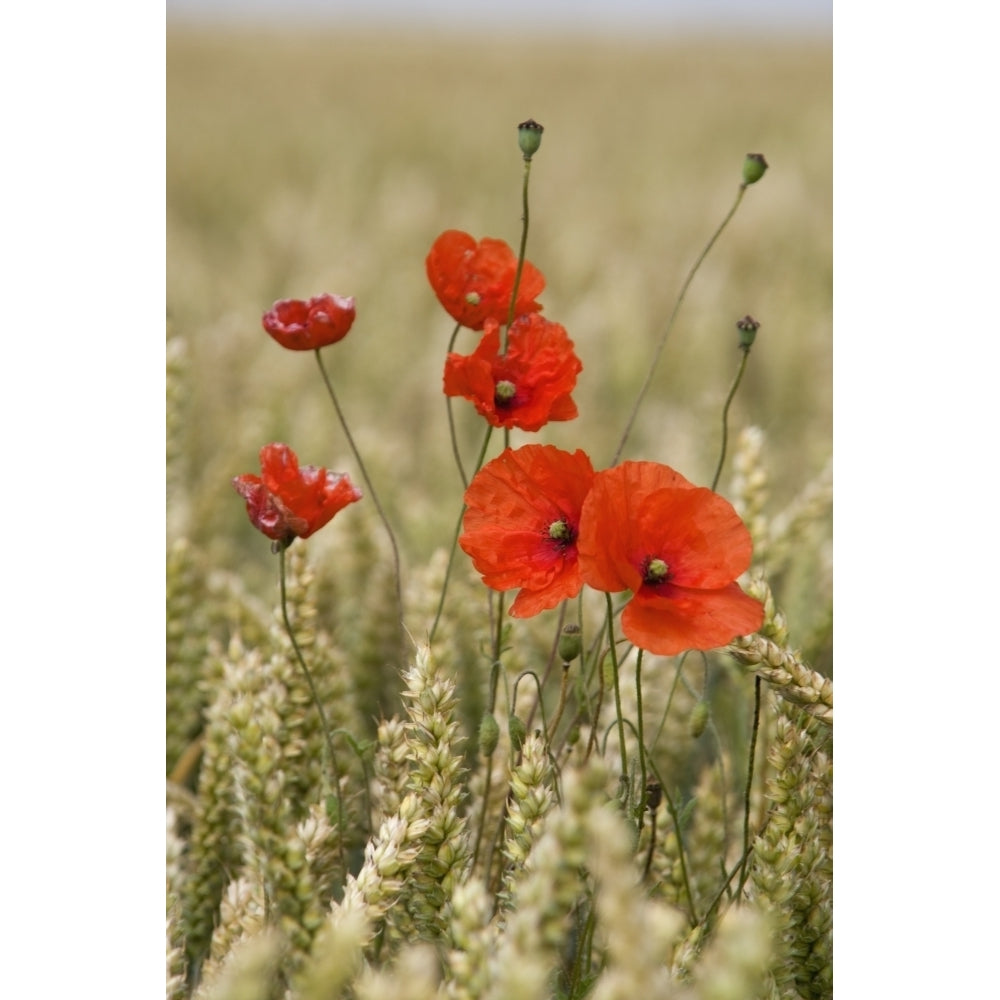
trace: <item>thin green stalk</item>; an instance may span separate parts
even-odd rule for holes
[[[655,736],[653,742],[654,747],[657,745],[662,734],[672,703],[676,690],[681,679],[684,663],[690,651],[685,651],[678,662],[674,678],[669,692],[667,701]]]
[[[684,887],[690,906],[689,917],[692,927],[696,927],[700,921],[697,915],[696,905],[688,873],[684,843],[679,814],[666,785],[651,758],[649,758],[649,766],[661,788],[662,793],[675,828],[678,848],[678,858]]]
[[[497,595],[497,613],[493,643],[493,657],[495,661],[499,661],[501,656],[503,635],[505,600],[505,593],[500,591]]]
[[[639,749],[640,777],[640,807],[638,819],[638,830],[642,830],[646,808],[647,765],[644,738],[643,711],[641,676],[643,650],[639,647],[637,655],[635,681],[637,706],[637,725]]]
[[[333,786],[337,802],[338,852],[343,875],[346,879],[347,869],[344,848],[345,833],[344,812],[341,796],[341,775],[331,732],[323,706],[311,674],[298,643],[288,614],[286,584],[285,546],[279,547],[279,569],[280,599],[283,621],[299,665],[306,679],[315,706],[319,716],[329,756],[334,779]]]
[[[744,803],[743,846],[743,858],[737,892],[737,898],[741,897],[747,876],[747,864],[750,847],[750,827],[751,793],[755,762],[755,753],[760,720],[761,700],[761,679],[758,674],[755,678],[755,687],[754,710]]]
[[[742,359],[735,378],[723,407],[722,416],[722,438],[719,462],[710,488],[715,491],[720,478],[726,454],[728,438],[728,412],[733,399],[739,386],[747,366],[750,349],[749,345],[741,345]]]
[[[517,265],[506,327],[501,330],[501,357],[507,353],[508,329],[515,319],[516,302],[526,254],[526,248],[529,226],[529,205],[528,192],[531,163],[530,159],[526,158],[522,189],[522,230]]]
[[[463,485],[463,490],[468,488],[468,478],[465,472],[458,444],[453,408],[453,398],[446,395],[446,405],[452,451]],[[457,322],[448,343],[446,355],[453,351],[455,343],[461,324]]]
[[[619,679],[619,669],[614,632],[614,617],[610,593],[606,594],[608,633],[613,675],[613,684],[620,748],[622,775],[623,779],[628,777],[628,766],[625,739],[624,722]]]
[[[559,612],[555,632],[555,636],[541,681],[541,688],[544,690],[558,654],[559,640],[565,619],[567,602],[563,600],[559,607]],[[539,694],[539,698],[530,710],[525,725],[530,729],[535,713],[538,708],[541,699]]]
[[[379,500],[378,496],[350,430],[334,389],[323,362],[320,349],[316,349],[315,354],[321,374],[343,430],[375,507],[388,535],[392,551],[395,577],[395,591],[399,620],[401,627],[403,622],[402,581],[399,551],[395,536],[387,516]]]
[[[434,621],[429,634],[428,643],[432,642],[441,618],[454,561],[458,545],[458,539],[461,532],[466,506],[463,502],[457,521],[451,545],[447,567],[440,598]],[[489,424],[476,464],[476,472],[482,466],[493,428]]]
[[[641,404],[650,387],[665,344],[680,308],[694,277],[713,246],[734,215],[742,200],[747,186],[742,184],[733,205],[694,263],[685,280],[654,354],[644,382],[635,401],[634,405],[610,466],[617,465],[634,424]]]

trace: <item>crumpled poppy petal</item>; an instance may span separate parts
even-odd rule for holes
[[[488,586],[497,590],[521,589],[509,612],[516,617],[527,617],[556,606],[561,600],[578,595],[582,585],[575,544],[580,511],[595,471],[583,450],[569,453],[549,445],[528,445],[506,450],[475,474],[465,494],[466,510],[459,542]],[[553,538],[552,525],[559,524],[566,530],[563,538]]]
[[[671,588],[670,596],[638,594],[629,602],[622,613],[621,626],[626,637],[636,646],[658,655],[675,655],[688,650],[709,650],[726,644],[736,637],[753,633],[762,626],[764,612],[762,603],[746,595],[734,581],[724,588],[707,590]]]
[[[689,649],[710,650],[759,628],[763,620],[763,606],[743,593],[735,581],[750,565],[753,545],[748,531],[730,503],[710,490],[695,486],[668,466],[650,462],[627,462],[597,474],[581,513],[578,547],[581,571],[585,584],[606,592],[632,591],[632,596],[622,614],[622,632],[639,647],[666,656]]]
[[[574,419],[578,411],[571,394],[582,365],[564,328],[537,315],[529,314],[518,318],[508,330],[507,354],[500,355],[500,324],[492,318],[486,321],[483,336],[472,355],[449,354],[446,359],[443,383],[445,395],[463,397],[472,402],[480,414],[493,426],[536,431],[550,421]],[[508,394],[503,396],[497,391],[500,383],[505,383]]]
[[[324,294],[305,300],[278,300],[262,318],[262,327],[280,344],[287,349],[301,351],[318,349],[337,342],[345,337],[352,327],[356,314],[355,298]]]
[[[513,251],[504,241],[487,237],[477,243],[470,234],[457,230],[447,230],[436,239],[426,258],[427,277],[444,309],[460,324],[473,330],[482,330],[487,319],[505,323],[510,311],[510,304],[517,267],[517,258]],[[545,277],[529,261],[524,261],[513,315],[537,312],[543,308],[535,300],[545,287]]]
[[[323,468],[310,465],[300,468],[297,457],[290,447],[280,442],[263,446],[260,452],[261,477],[248,474],[235,477],[232,482],[235,489],[246,501],[248,515],[252,524],[269,538],[286,545],[297,537],[307,538],[327,523],[344,507],[362,498],[362,492],[354,486],[347,475],[330,472]]]
[[[636,515],[636,529],[640,544],[663,559],[669,566],[671,582],[678,586],[702,588],[708,590],[726,586],[749,568],[752,557],[752,543],[748,530],[730,503],[708,488],[687,486],[653,491],[640,503]]]

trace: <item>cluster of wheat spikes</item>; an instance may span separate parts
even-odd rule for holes
[[[390,558],[371,512],[333,522],[326,534],[338,557],[311,561],[311,539],[289,549],[287,608],[334,734],[331,753],[278,608],[263,607],[182,536],[170,542],[167,563],[167,997],[224,1000],[420,1000],[434,998],[780,998],[826,997],[832,995],[832,682],[808,665],[809,643],[795,650],[771,589],[806,549],[818,573],[829,576],[828,549],[814,540],[830,527],[830,478],[825,472],[783,511],[769,514],[764,435],[751,427],[737,441],[729,493],[755,537],[755,568],[747,589],[766,606],[761,632],[706,656],[644,660],[644,716],[658,790],[641,825],[620,808],[621,788],[638,777],[620,774],[612,700],[575,712],[537,682],[555,662],[572,692],[574,665],[556,662],[551,636],[533,621],[521,623],[491,684],[491,629],[484,590],[476,578],[456,577],[431,650],[417,639],[400,661]],[[447,561],[443,552],[406,578],[406,624],[415,637],[430,633]],[[167,378],[173,400],[184,377],[182,345],[173,337]],[[635,718],[626,683],[622,711]]]

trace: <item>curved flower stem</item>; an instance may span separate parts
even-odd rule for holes
[[[655,736],[653,742],[654,747],[657,745],[661,736],[679,683],[682,677],[684,662],[691,651],[685,651],[678,662],[673,682],[670,689],[665,707]]]
[[[685,280],[658,344],[644,382],[637,396],[625,428],[611,462],[610,467],[617,465],[632,429],[641,404],[650,387],[665,344],[680,308],[694,277],[713,246],[734,215],[745,193],[746,185],[741,184],[733,205],[694,263]]]
[[[347,869],[344,851],[345,830],[344,821],[344,813],[341,795],[341,775],[333,742],[332,735],[322,703],[312,677],[298,643],[288,614],[286,584],[285,546],[279,549],[279,568],[280,598],[283,621],[298,663],[306,679],[315,706],[319,716],[329,756],[334,780],[333,785],[337,803],[338,847],[339,858],[344,878],[346,878]]]
[[[566,615],[567,601],[562,601],[559,606],[555,635],[541,680],[540,685],[541,690],[544,690],[552,671],[558,653],[559,639]],[[526,720],[526,725],[530,731],[535,713],[538,709],[541,697],[539,693],[539,698],[532,706]]]
[[[403,623],[403,608],[401,572],[399,551],[395,536],[353,437],[323,362],[320,349],[316,349],[315,354],[321,374],[343,430],[373,502],[389,538],[393,556],[395,579],[395,593],[400,625]]]
[[[625,741],[624,722],[619,679],[619,669],[614,631],[614,617],[610,593],[606,594],[609,647],[612,666],[613,685],[619,738],[622,773],[624,779],[628,778],[628,765]]]
[[[464,468],[458,444],[453,408],[453,400],[452,396],[446,396],[446,404],[452,452],[463,484],[463,489],[467,489],[469,481]],[[458,333],[461,328],[461,324],[457,323],[450,337],[446,355],[452,353]]]
[[[571,664],[564,661],[560,688],[559,699],[550,726],[546,731],[546,738],[551,748],[558,727],[563,715],[569,697],[569,680]],[[539,695],[539,705],[542,699]],[[543,713],[543,726],[544,724],[544,711]]]
[[[649,765],[660,787],[674,826],[678,849],[678,858],[684,887],[689,903],[689,919],[692,927],[696,927],[700,922],[697,912],[695,899],[689,877],[686,859],[686,853],[679,813],[666,785],[650,757]]]
[[[641,834],[646,809],[647,789],[647,759],[644,741],[643,708],[641,678],[641,673],[643,650],[639,648],[637,654],[635,677],[635,682],[637,706],[637,734],[639,746],[640,780],[640,806],[638,820],[638,829]]]
[[[501,330],[500,356],[507,355],[507,330],[514,320],[518,292],[524,264],[529,226],[529,203],[528,194],[531,163],[531,159],[526,159],[524,173],[522,191],[522,231],[517,265],[506,327]]]
[[[711,486],[712,491],[715,491],[720,478],[726,454],[728,438],[728,411],[746,369],[750,350],[750,345],[741,345],[742,359],[735,378],[723,407],[722,416],[722,437],[720,457]]]
[[[757,737],[759,728],[761,704],[761,679],[758,674],[755,678],[755,688],[754,711],[746,782],[744,806],[743,841],[743,859],[737,891],[737,898],[741,897],[747,876],[747,863],[750,851],[750,828],[751,792],[755,763],[755,756]]]
[[[455,556],[458,546],[458,541],[461,531],[466,506],[463,502],[457,521],[451,545],[448,562],[439,602],[434,621],[429,633],[428,644],[432,642],[442,614]],[[479,470],[483,463],[493,428],[489,424],[476,464],[475,471]]]

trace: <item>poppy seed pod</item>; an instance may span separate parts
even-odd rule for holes
[[[518,125],[518,143],[525,161],[530,161],[535,152],[539,149],[544,127],[532,119],[528,119]]]
[[[755,183],[761,179],[768,167],[768,165],[763,155],[758,153],[748,153],[745,158],[742,169],[743,183],[746,186]]]
[[[753,343],[760,325],[752,316],[746,315],[738,321],[736,325],[739,332],[739,345],[743,350],[748,350]]]
[[[481,721],[478,736],[478,748],[482,756],[490,757],[498,745],[500,733],[499,725],[495,717],[491,714],[485,714]]]
[[[559,637],[558,646],[559,655],[564,663],[570,663],[580,655],[582,643],[580,626],[574,623],[570,623],[563,627]]]

